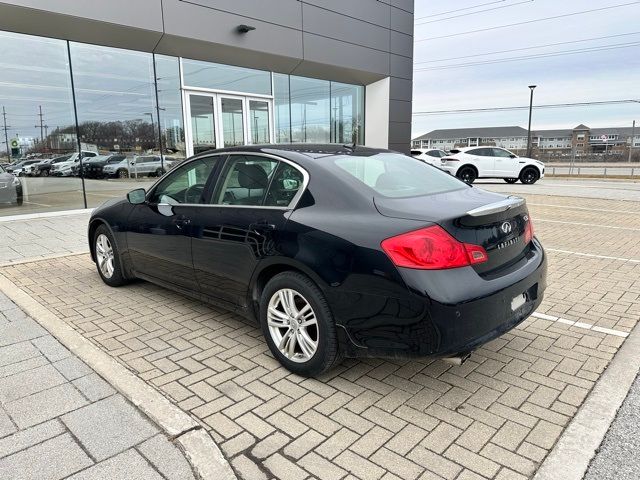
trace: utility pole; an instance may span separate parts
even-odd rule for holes
[[[6,123],[6,113],[4,105],[2,109],[3,121],[3,127],[4,133],[7,152],[7,158],[9,162],[11,158],[9,143],[8,142],[8,136],[7,132],[9,128]]]
[[[44,141],[44,123],[42,109],[41,104],[39,107],[39,112],[38,116],[40,117],[40,123],[39,125],[35,125],[34,128],[40,128],[41,136],[41,143],[45,142]]]
[[[528,128],[527,151],[527,158],[531,158],[532,153],[531,148],[531,129],[532,115],[533,95],[536,85],[529,85],[528,87],[530,90],[530,98],[529,117]]]
[[[632,126],[632,131],[628,157],[628,162],[632,162],[632,151],[634,147],[636,121],[634,119]]]

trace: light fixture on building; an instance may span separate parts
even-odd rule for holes
[[[236,29],[238,33],[243,34],[249,33],[248,32],[256,29],[256,27],[244,24],[240,24],[242,25],[238,25]]]

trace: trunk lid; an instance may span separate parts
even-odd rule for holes
[[[524,244],[524,237],[526,225],[529,220],[528,211],[524,199],[512,196],[509,197],[475,188],[469,188],[439,194],[408,198],[392,198],[376,196],[374,202],[379,212],[384,216],[416,220],[438,224],[459,241],[482,246],[488,254],[488,261],[473,267],[478,273],[490,275],[511,266],[523,257],[529,251],[529,246]]]

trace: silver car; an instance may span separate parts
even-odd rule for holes
[[[178,160],[171,157],[164,157],[164,162],[159,155],[147,155],[143,156],[138,156],[131,158],[127,158],[118,163],[104,165],[103,174],[108,177],[127,178],[133,178],[139,176],[159,177],[171,168]]]

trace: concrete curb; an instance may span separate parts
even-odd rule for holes
[[[202,480],[236,480],[237,477],[211,437],[195,419],[174,405],[159,392],[132,373],[110,356],[101,350],[0,273],[0,290],[24,311],[61,342],[68,349],[86,363],[131,402],[143,412],[180,446],[193,468],[197,476]]]
[[[70,256],[74,256],[86,254],[90,254],[88,248],[86,250],[60,253],[45,255],[38,257],[33,257],[15,260],[7,261],[9,262],[0,263],[0,268],[29,263],[39,262],[41,261],[61,258]]]
[[[638,323],[625,341],[585,401],[535,475],[533,480],[582,480],[592,459],[603,440],[618,411],[625,399],[640,369],[640,357],[637,353],[640,349],[640,325]]]

